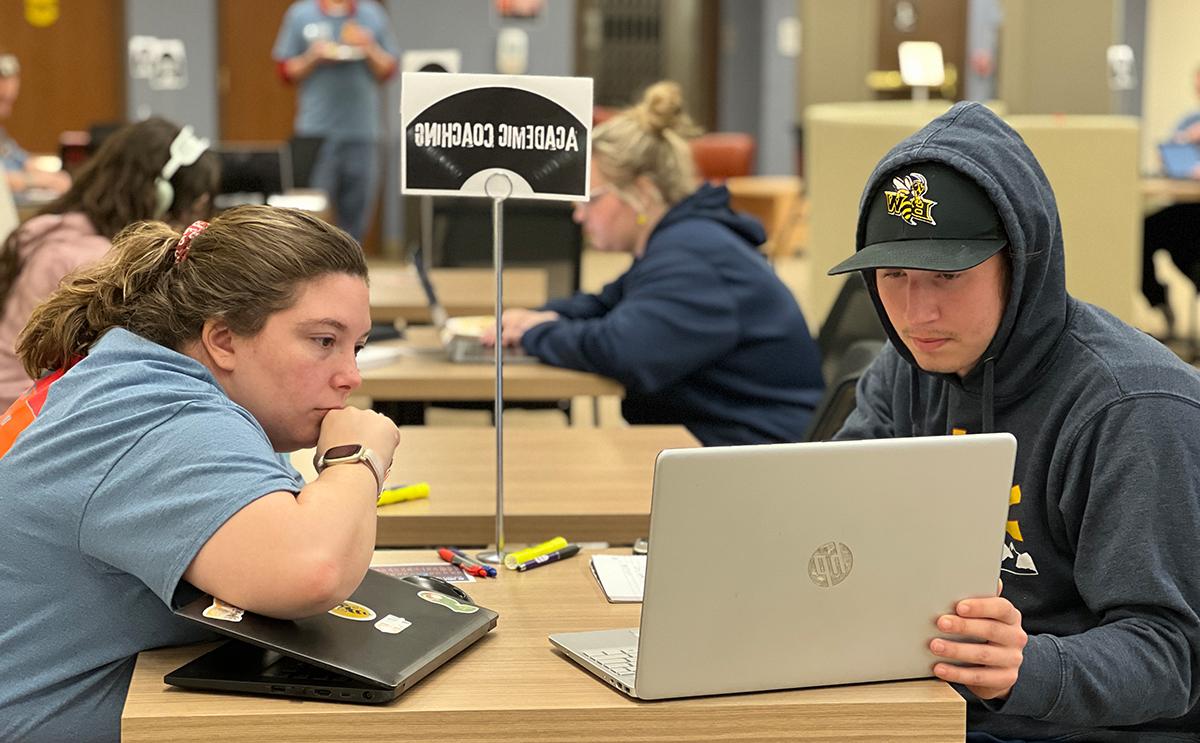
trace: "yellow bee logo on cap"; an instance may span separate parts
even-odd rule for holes
[[[917,220],[933,225],[937,225],[932,216],[932,209],[938,202],[924,197],[928,190],[927,179],[921,174],[915,172],[901,178],[894,178],[893,183],[897,191],[884,191],[888,215],[898,216],[910,225],[915,226]]]
[[[369,621],[375,618],[376,614],[372,609],[354,601],[346,600],[328,611],[332,615],[356,621]]]

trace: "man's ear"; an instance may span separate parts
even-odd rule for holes
[[[226,372],[233,371],[236,365],[236,350],[234,333],[223,318],[209,318],[203,325],[200,336],[200,342],[207,355],[218,368]]]

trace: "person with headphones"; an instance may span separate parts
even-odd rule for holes
[[[8,407],[32,382],[15,353],[14,344],[35,306],[51,294],[65,276],[107,254],[113,237],[128,224],[147,219],[160,219],[179,227],[209,216],[219,185],[219,160],[208,148],[208,141],[197,137],[190,126],[179,126],[157,116],[122,128],[109,137],[89,162],[80,170],[69,189],[16,229],[0,249],[0,410]]]

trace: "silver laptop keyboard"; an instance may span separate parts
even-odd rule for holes
[[[632,675],[636,672],[637,646],[633,646],[583,651],[583,655],[596,664],[611,675],[620,676]]]

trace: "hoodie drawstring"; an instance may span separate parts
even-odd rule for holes
[[[984,360],[982,399],[982,433],[992,433],[994,428],[994,413],[993,409],[994,385],[994,357],[989,357]]]
[[[921,435],[920,394],[920,385],[919,378],[921,373],[914,368],[911,368],[910,383],[910,407],[909,416],[912,423],[912,436],[916,437]]]

